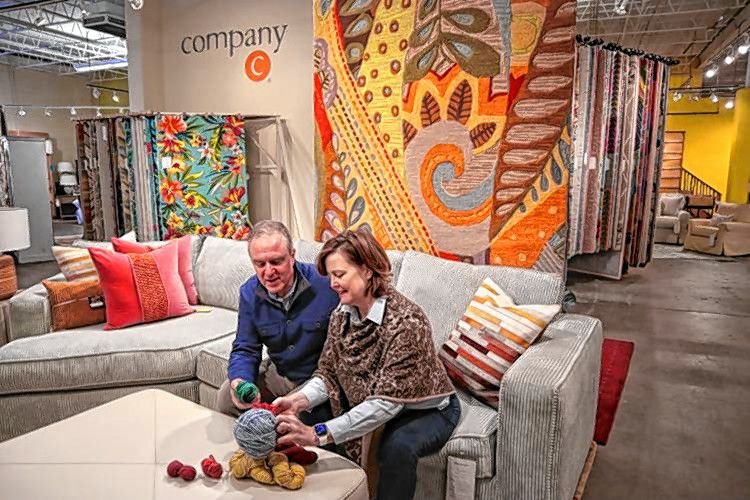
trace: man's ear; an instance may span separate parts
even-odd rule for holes
[[[296,261],[296,251],[293,247],[290,251],[290,255],[292,259]]]

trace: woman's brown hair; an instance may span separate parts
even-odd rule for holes
[[[336,252],[340,252],[352,264],[363,266],[370,270],[372,274],[366,289],[374,297],[382,296],[390,286],[391,270],[390,262],[385,251],[378,243],[370,232],[362,229],[352,231],[346,231],[326,241],[317,258],[317,271],[324,276],[328,274],[325,262],[328,256]]]

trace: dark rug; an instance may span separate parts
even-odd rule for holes
[[[631,359],[634,349],[634,342],[609,339],[605,338],[603,343],[598,403],[596,419],[594,441],[601,445],[606,445],[612,428],[620,399],[628,373]]]

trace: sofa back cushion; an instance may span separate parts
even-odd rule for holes
[[[193,272],[200,300],[203,304],[237,310],[239,306],[239,289],[244,282],[255,274],[248,252],[248,242],[207,236],[203,244]]]
[[[738,222],[750,223],[750,204],[740,204],[721,202],[717,202],[715,213],[722,215],[729,215],[733,216],[733,221]]]
[[[563,290],[563,282],[559,275],[526,269],[498,266],[475,265],[447,260],[414,251],[406,251],[396,285],[399,291],[415,302],[423,309],[430,320],[433,331],[433,341],[437,348],[444,342],[485,278],[490,278],[511,297],[516,304],[560,304]]]
[[[324,243],[314,241],[302,240],[295,240],[294,244],[296,252],[296,260],[301,262],[315,264],[318,255]],[[391,264],[392,278],[392,283],[395,284],[399,275],[403,261],[404,253],[396,250],[387,250],[386,253]]]
[[[684,195],[677,193],[662,193],[660,196],[660,215],[669,216],[676,216],[683,207],[686,201]]]

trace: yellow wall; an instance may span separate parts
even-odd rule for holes
[[[666,131],[685,131],[685,146],[683,158],[683,167],[711,186],[722,194],[722,199],[726,199],[729,174],[730,158],[735,135],[734,110],[725,109],[723,100],[716,104],[705,98],[696,103],[690,101],[685,95],[677,104],[673,101],[670,93],[666,126]]]
[[[727,201],[739,203],[747,203],[750,189],[750,87],[738,91],[736,95],[736,104],[734,116],[734,141],[732,149],[728,179],[728,192],[726,197]]]

